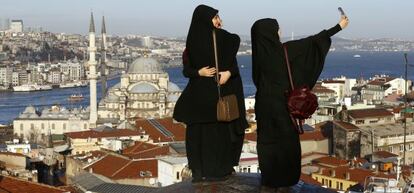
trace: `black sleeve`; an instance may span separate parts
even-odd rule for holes
[[[185,49],[182,56],[183,66],[183,75],[188,78],[195,78],[200,76],[197,69],[196,69],[192,66],[191,65],[189,61],[189,58],[187,49]]]
[[[327,30],[327,33],[329,37],[331,37],[337,33],[342,30],[342,29],[338,23],[337,25],[336,25],[333,27]]]

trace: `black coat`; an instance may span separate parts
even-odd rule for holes
[[[245,110],[244,97],[242,83],[238,68],[236,56],[240,43],[240,39],[238,35],[230,33],[222,29],[215,29],[211,21],[218,11],[210,7],[201,5],[196,8],[194,12],[189,32],[187,37],[186,48],[188,55],[188,60],[183,60],[183,75],[190,80],[176,103],[173,116],[175,120],[188,124],[197,123],[208,123],[217,122],[217,109],[216,105],[218,100],[218,91],[215,77],[203,77],[198,75],[198,70],[206,66],[215,67],[213,46],[212,31],[215,30],[217,41],[218,60],[219,70],[222,71],[230,70],[231,76],[227,83],[221,86],[221,92],[222,96],[230,94],[236,94],[238,101],[242,126],[240,130],[244,130],[247,126],[247,122],[245,118]]]
[[[264,120],[268,123],[270,119],[277,120],[282,120],[286,122],[291,122],[288,112],[287,107],[286,91],[290,89],[288,74],[282,44],[277,34],[278,28],[277,20],[271,19],[263,19],[256,22],[252,28],[252,50],[253,54],[252,59],[252,73],[254,83],[257,89],[255,106],[256,120]],[[328,30],[324,30],[317,34],[309,37],[284,43],[287,47],[292,73],[293,81],[295,86],[306,85],[310,88],[313,88],[323,69],[325,58],[329,50],[331,43],[330,37],[342,29],[338,25]],[[270,143],[280,138],[297,134],[293,127],[285,128],[281,128],[274,125],[273,127],[278,129],[266,131],[261,138],[260,142],[266,143]]]
[[[257,123],[257,146],[259,165],[261,172],[261,183],[266,186],[273,187],[283,187],[295,185],[299,179],[301,171],[301,149],[299,136],[289,116],[287,108],[287,99],[285,93],[290,89],[288,74],[283,50],[283,46],[277,34],[279,28],[276,19],[263,19],[256,21],[251,30],[252,42],[253,81],[257,89],[256,96],[255,110]],[[323,68],[325,59],[331,45],[331,41],[330,37],[341,29],[338,25],[328,30],[324,30],[317,34],[303,39],[286,42],[287,49],[291,66],[293,81],[295,86],[306,85],[313,88]]]

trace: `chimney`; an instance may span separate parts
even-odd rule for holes
[[[348,172],[347,171],[345,175],[347,176],[345,176],[346,180],[350,180],[350,173]]]
[[[342,108],[341,117],[341,121],[345,122],[349,122],[348,115],[348,113],[346,105],[343,105]]]
[[[331,177],[335,177],[336,173],[335,169],[331,169],[333,170],[330,170],[331,174]]]

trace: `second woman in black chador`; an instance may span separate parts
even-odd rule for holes
[[[186,147],[189,166],[193,174],[193,181],[208,180],[220,180],[233,172],[233,166],[238,165],[244,137],[244,131],[247,126],[247,122],[245,118],[245,109],[242,83],[237,63],[236,56],[240,43],[240,39],[236,34],[232,34],[220,28],[221,21],[217,15],[218,11],[210,7],[203,5],[199,5],[194,11],[186,43],[186,50],[183,55],[183,73],[185,77],[189,78],[189,82],[176,103],[173,116],[175,120],[183,122],[187,125],[186,136]],[[216,105],[218,100],[218,91],[215,76],[216,71],[215,66],[212,32],[215,31],[217,40],[218,62],[222,95],[234,94],[237,96],[240,112],[240,118],[230,122],[218,122],[217,119]]]
[[[256,96],[255,110],[257,123],[257,147],[261,177],[261,184],[265,187],[284,189],[280,187],[286,187],[294,185],[298,182],[301,172],[301,150],[298,132],[295,130],[287,109],[287,104],[286,91],[290,90],[288,74],[284,54],[283,47],[278,34],[279,27],[278,22],[274,19],[262,19],[255,22],[251,29],[252,51],[252,65],[253,81],[257,89]],[[310,88],[313,88],[323,68],[325,59],[331,44],[331,37],[349,24],[346,16],[342,16],[340,23],[328,30],[324,30],[317,34],[303,39],[291,41],[284,43],[287,48],[292,71],[292,78],[296,86],[306,85]]]

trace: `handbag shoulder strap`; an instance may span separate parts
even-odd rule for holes
[[[286,44],[283,44],[284,53],[287,67],[288,73],[290,84],[292,90],[294,90],[294,86],[291,72],[290,64],[288,56],[287,48],[285,47],[287,47]]]
[[[220,86],[219,80],[220,82],[219,75],[218,60],[217,47],[216,36],[216,32],[214,28],[212,31],[213,42],[214,54],[216,70],[216,78],[215,76],[216,80],[218,89],[218,96],[220,99],[221,95]]]

